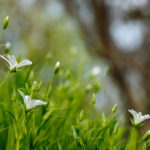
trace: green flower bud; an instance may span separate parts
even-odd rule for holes
[[[35,91],[38,85],[37,82],[38,81],[34,81],[31,89],[33,90],[31,91]]]
[[[9,22],[9,16],[6,16],[6,17],[3,22],[3,29],[4,31],[7,27]]]
[[[49,118],[53,111],[54,110],[51,110],[49,111],[45,114],[43,119],[46,120]]]
[[[84,117],[84,111],[82,110],[79,115],[79,120],[82,121]]]
[[[87,92],[91,91],[92,89],[92,85],[91,84],[87,84],[85,90]]]
[[[117,109],[117,104],[115,104],[112,109],[112,113],[115,113]]]
[[[34,71],[32,70],[29,76],[29,80],[32,81],[34,78]]]
[[[93,90],[95,93],[99,91],[101,89],[100,84],[98,80],[95,80],[93,83]]]
[[[94,93],[93,92],[92,99],[92,104],[95,104],[96,102],[96,98]]]
[[[12,100],[14,101],[16,98],[16,92],[14,88],[12,95]]]
[[[141,140],[146,141],[150,138],[150,130],[148,130],[143,137],[144,138]]]
[[[58,61],[55,66],[54,70],[55,74],[57,74],[59,70],[60,66],[60,62]]]
[[[40,90],[42,83],[42,81],[40,81],[37,88],[38,92]]]
[[[11,46],[10,42],[7,42],[5,45],[5,53],[9,53]]]
[[[73,125],[72,128],[74,139],[77,139],[77,134],[75,129]]]
[[[89,124],[87,119],[86,118],[83,122],[83,130],[87,131],[88,129]]]

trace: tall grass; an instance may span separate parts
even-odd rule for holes
[[[0,149],[13,150],[146,150],[150,149],[149,132],[144,135],[139,130],[138,126],[125,126],[124,122],[117,117],[117,106],[115,105],[109,113],[105,114],[106,113],[98,114],[98,113],[95,107],[96,103],[95,94],[100,88],[100,86],[97,77],[90,73],[86,75],[83,74],[83,66],[78,65],[74,68],[70,66],[62,68],[58,63],[50,69],[54,71],[50,72],[49,82],[45,82],[39,77],[40,71],[36,72],[34,69],[34,64],[16,72],[7,70],[9,76],[3,75],[2,83],[0,87]],[[23,98],[18,91],[19,88],[25,95],[29,95],[33,99],[38,99],[46,102],[48,104],[34,107],[30,109],[25,105]]]

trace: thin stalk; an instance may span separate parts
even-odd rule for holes
[[[50,98],[52,93],[52,86],[55,75],[54,72],[52,76],[52,77],[49,83],[48,89],[46,93],[48,93],[46,95],[46,99]]]
[[[1,40],[4,33],[4,28],[2,32],[0,35],[0,40]]]
[[[125,149],[137,149],[138,133],[138,131],[136,127],[132,127],[130,131],[130,133],[128,141]]]
[[[20,141],[21,140],[17,139],[16,144],[16,150],[17,150],[21,149],[19,148],[20,146]]]
[[[99,118],[99,117],[95,104],[94,106],[94,110],[97,118]]]
[[[33,92],[32,90],[30,96],[32,100],[34,92],[34,90]]]

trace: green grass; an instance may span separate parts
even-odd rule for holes
[[[77,62],[76,65],[61,65],[57,73],[56,67],[49,66],[48,78],[46,80],[42,78],[42,70],[44,67],[38,70],[34,69],[35,63],[31,66],[22,69],[21,71],[10,73],[7,79],[6,71],[2,71],[1,82],[5,81],[0,87],[0,149],[13,150],[146,150],[150,149],[149,133],[143,136],[138,127],[125,125],[124,121],[118,118],[116,105],[107,113],[98,114],[95,105],[95,94],[101,89],[97,77],[90,74],[84,74],[84,67]],[[19,89],[25,93],[25,95],[29,95],[34,99],[39,99],[47,102],[47,105],[42,106],[38,106],[28,110],[25,105],[22,97],[17,90]]]

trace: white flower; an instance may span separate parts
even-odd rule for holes
[[[31,100],[31,97],[27,95],[24,95],[24,93],[18,89],[19,93],[20,93],[24,100],[24,102],[26,106],[27,109],[31,109],[36,106],[42,105],[46,105],[47,103],[43,101],[39,100],[33,100],[35,99]]]
[[[11,43],[10,42],[6,42],[5,47],[6,49],[10,49],[11,45]]]
[[[99,75],[101,71],[100,67],[96,66],[92,69],[91,74],[95,76]]]
[[[133,118],[132,123],[136,126],[140,125],[144,120],[149,119],[150,119],[150,115],[149,114],[145,115],[141,115],[143,114],[140,112],[137,113],[137,112],[132,109],[129,109],[131,110],[127,110],[133,115]]]
[[[15,56],[13,55],[8,55],[6,59],[4,56],[0,55],[0,57],[4,59],[8,64],[9,65],[9,69],[12,73],[13,72],[19,71],[19,69],[25,66],[31,65],[33,63],[29,60],[24,60],[19,63],[17,62]]]

